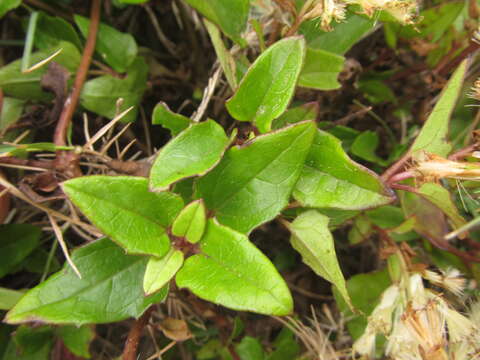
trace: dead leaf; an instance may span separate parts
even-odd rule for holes
[[[191,338],[192,336],[187,324],[186,321],[178,319],[167,317],[158,325],[159,328],[167,338],[176,341],[184,341]]]

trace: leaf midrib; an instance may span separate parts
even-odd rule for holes
[[[295,140],[290,143],[289,146],[284,149],[279,153],[271,160],[267,162],[266,161],[264,166],[256,173],[250,177],[246,179],[244,183],[237,187],[235,187],[235,191],[233,192],[227,197],[223,200],[221,204],[216,204],[215,209],[219,211],[230,202],[231,199],[233,198],[241,191],[254,179],[264,171],[268,167],[276,161],[280,157],[286,152],[292,148],[297,142],[310,128],[308,125],[302,132],[296,136]],[[303,161],[299,162],[297,166],[300,167],[302,163],[305,163],[305,159],[307,155],[306,153]]]

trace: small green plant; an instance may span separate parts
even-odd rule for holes
[[[337,308],[346,317],[352,351],[366,359],[382,353],[395,359],[419,359],[476,358],[475,307],[469,319],[455,311],[454,302],[423,286],[422,279],[461,298],[466,283],[457,270],[434,272],[427,267],[458,268],[478,280],[477,242],[466,233],[478,223],[476,193],[480,166],[474,159],[477,142],[471,135],[476,126],[449,137],[450,120],[459,101],[465,101],[464,83],[470,64],[465,58],[478,47],[474,40],[460,53],[450,49],[457,40],[451,26],[471,19],[463,2],[452,2],[420,11],[416,1],[308,0],[302,1],[196,0],[174,1],[179,23],[188,15],[211,41],[217,63],[191,118],[171,111],[165,102],[154,102],[150,124],[162,126],[169,136],[155,153],[141,161],[123,160],[132,142],[121,151],[117,141],[139,115],[149,130],[141,100],[153,83],[151,72],[174,74],[158,65],[158,56],[138,47],[134,37],[100,21],[100,0],[93,0],[91,17],[70,16],[68,21],[33,10],[25,23],[27,31],[23,57],[0,68],[2,145],[0,163],[44,171],[32,180],[31,193],[0,176],[0,204],[9,208],[6,192],[26,202],[45,216],[67,261],[61,270],[54,256],[55,247],[42,253],[42,277],[27,291],[0,287],[0,308],[6,311],[4,322],[18,326],[1,359],[10,359],[19,348],[46,357],[57,340],[78,356],[89,357],[88,346],[95,332],[88,326],[137,318],[137,338],[156,304],[168,301],[170,293],[185,289],[197,297],[232,310],[275,316],[294,315],[295,298],[281,273],[281,263],[251,235],[255,232],[275,233],[266,225],[274,222],[289,232],[290,246],[316,275],[331,283]],[[382,21],[385,40],[393,55],[402,40],[415,49],[434,47],[418,72],[432,67],[434,76],[444,76],[441,89],[421,127],[408,119],[414,106],[397,98],[388,79],[411,76],[400,72],[374,70],[348,76],[347,53],[374,30],[378,20]],[[301,355],[293,334],[303,339],[307,357],[322,358],[322,348],[332,360],[338,356],[313,315],[312,329],[291,317],[268,349],[248,333],[240,340],[242,321],[236,318],[230,335],[211,339],[195,351],[199,359],[294,359]],[[0,277],[24,268],[42,242],[40,228],[27,224],[1,224]],[[355,111],[338,120],[322,121],[318,102],[301,100],[334,90],[339,92],[348,80],[356,97],[375,106],[391,105],[391,111],[402,123],[394,128],[357,99]],[[56,124],[52,142],[26,140],[12,127],[31,102],[40,104],[53,100],[50,115]],[[342,241],[353,247],[373,237],[377,237],[380,251],[374,255],[387,266],[369,267],[346,280],[336,249]],[[77,105],[86,111],[112,120],[91,136],[85,119],[82,145],[75,145],[80,133],[72,120]],[[361,130],[346,125],[352,118],[370,113],[381,131]],[[90,241],[73,251],[71,258],[63,236],[71,229]],[[208,109],[223,73],[221,112],[218,122]],[[185,341],[192,336],[186,329],[161,329],[173,341]],[[164,50],[176,59],[180,54],[153,21]],[[130,3],[141,3],[148,15],[156,17],[147,1],[113,1],[119,11]],[[418,337],[417,325],[428,329],[437,320],[435,339]],[[123,358],[135,359],[138,342],[128,339]],[[20,6],[19,0],[0,3],[0,16]],[[29,159],[30,153],[54,153],[55,160]],[[457,247],[448,241],[457,237],[470,239]],[[23,324],[31,322],[47,324],[33,330]],[[116,136],[113,128],[119,123],[126,124]],[[87,73],[93,57],[97,71]],[[72,87],[69,71],[77,73]],[[383,156],[376,154],[381,139]],[[470,96],[479,97],[476,86]],[[198,334],[209,333],[198,326]],[[323,345],[314,344],[317,335]]]

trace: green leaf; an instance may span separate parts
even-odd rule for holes
[[[217,27],[212,23],[205,19],[205,26],[208,32],[216,53],[216,54],[221,65],[226,78],[232,90],[234,90],[237,88],[236,67],[235,61],[231,53],[226,48],[222,38],[220,32]]]
[[[77,33],[71,24],[59,17],[53,17],[41,12],[36,26],[34,42],[36,47],[42,50],[52,48],[58,45],[59,41],[69,42],[76,46],[80,50],[82,50],[82,44]]]
[[[4,16],[7,12],[19,6],[21,6],[20,5],[22,1],[20,0],[2,0],[0,3],[0,18]]]
[[[72,323],[79,325],[90,323],[104,323],[120,321],[130,317],[139,317],[150,305],[161,301],[166,297],[167,289],[153,296],[147,297],[143,295],[142,281],[147,261],[147,257],[126,255],[124,250],[105,238],[91,243],[74,251],[71,258],[83,276],[80,280],[70,266],[65,265],[64,269],[29,291],[6,316],[6,322],[13,324],[31,321],[40,321],[58,324],[67,324]]]
[[[259,340],[255,338],[249,336],[245,336],[239,344],[235,348],[236,351],[241,360],[264,360],[265,354],[262,346]]]
[[[0,310],[9,310],[14,307],[14,306],[24,294],[22,291],[14,290],[1,287],[0,288]]]
[[[277,315],[286,315],[291,313],[293,309],[293,301],[287,286],[282,278],[268,258],[250,242],[246,236],[219,224],[215,220],[210,219],[204,236],[200,243],[200,253],[189,257],[182,268],[177,274],[176,279],[177,285],[182,288],[187,288],[201,298],[240,311],[251,311],[264,314]]]
[[[281,129],[276,132],[258,137],[243,145],[231,148],[225,155],[220,164],[197,182],[197,194],[199,198],[203,198],[208,209],[213,210],[216,216],[220,222],[238,231],[247,233],[257,226],[274,218],[288,203],[289,198],[302,169],[305,158],[310,148],[315,131],[315,125],[311,122],[304,122]]]
[[[229,142],[229,140],[221,126],[211,119],[204,122],[193,124],[173,139],[160,150],[152,166],[150,173],[150,187],[156,191],[160,191],[168,189],[170,185],[182,179],[197,175],[204,175],[219,162]]]
[[[329,219],[315,210],[311,210],[303,213],[287,226],[292,233],[291,241],[292,245],[302,256],[303,262],[313,269],[316,274],[322,277],[334,285],[343,296],[347,303],[352,304],[346,287],[345,280],[339,265],[335,250],[334,241],[332,236],[328,227]]]
[[[273,121],[272,125],[272,129],[277,130],[288,125],[304,121],[311,120],[316,120],[319,112],[319,107],[317,102],[313,102],[307,103],[296,107],[291,108],[285,112],[279,117]]]
[[[125,78],[119,78],[108,75],[97,77],[86,82],[83,87],[80,100],[83,107],[100,115],[110,118],[114,118],[117,114],[122,112],[134,105],[135,109],[131,111],[121,120],[124,122],[130,122],[135,120],[137,115],[137,111],[136,107],[140,102],[146,87],[148,68],[143,58],[137,57],[136,59],[127,70],[127,74]],[[123,100],[119,106],[117,106],[117,101],[121,98]]]
[[[165,229],[171,224],[183,206],[183,202],[179,196],[170,192],[153,193],[148,190],[148,180],[144,178],[128,176],[86,176],[69,180],[63,183],[63,190],[72,201],[100,230],[122,246],[130,253],[149,254],[161,257],[165,255],[170,248],[170,241]]]
[[[364,160],[381,165],[382,166],[386,166],[388,162],[379,157],[375,152],[378,146],[379,142],[379,138],[376,132],[371,131],[367,130],[358,135],[355,139],[351,147],[351,153],[355,155]]]
[[[233,97],[227,101],[226,106],[229,112],[236,120],[253,122],[262,133],[270,131],[272,121],[285,111],[293,95],[295,88],[303,63],[305,51],[305,40],[301,37],[289,37],[275,43],[259,56],[246,73]]]
[[[395,104],[397,103],[397,99],[395,95],[389,86],[385,84],[385,82],[380,79],[366,77],[359,80],[357,84],[358,88],[372,104],[379,104],[383,103],[388,102]]]
[[[275,350],[267,356],[267,360],[287,360],[296,359],[300,352],[300,346],[297,342],[292,331],[286,327],[284,327],[276,338],[274,342]]]
[[[466,224],[465,220],[459,213],[457,208],[453,202],[451,198],[450,192],[439,184],[433,183],[423,183],[418,192],[441,210],[448,216],[452,223],[455,228],[459,228]]]
[[[164,102],[159,102],[155,107],[153,111],[152,120],[152,125],[159,125],[171,131],[172,136],[176,136],[182,131],[186,129],[191,123],[190,119],[182,115],[172,112]]]
[[[172,248],[167,255],[161,258],[151,257],[148,262],[143,281],[143,286],[144,292],[148,295],[152,294],[160,290],[172,279],[183,264],[184,260],[184,256],[182,252]]]
[[[448,155],[451,150],[451,146],[447,141],[447,136],[450,117],[453,111],[458,98],[461,92],[464,79],[467,68],[468,61],[464,60],[451,77],[447,85],[442,92],[439,99],[434,108],[416,139],[411,148],[412,157],[417,158],[424,152],[436,154],[444,157]]]
[[[36,354],[47,344],[51,345],[53,342],[53,329],[49,326],[42,326],[35,328],[22,325],[17,328],[13,337],[13,340],[22,354],[28,355],[32,355]]]
[[[432,42],[436,42],[441,39],[445,32],[453,25],[455,21],[461,14],[465,6],[465,1],[453,1],[442,3],[438,6],[432,7],[421,12],[421,21],[416,26],[420,31],[421,36],[427,38]],[[414,36],[417,36],[418,29]]]
[[[446,219],[442,210],[425,197],[420,195],[408,192],[400,192],[401,196],[400,197],[402,208],[406,218],[411,218],[416,219],[412,226],[417,233],[435,243],[449,246],[444,240],[444,237],[448,228]]]
[[[330,207],[347,210],[358,210],[375,207],[389,203],[394,200],[394,194],[382,183],[377,175],[366,168],[352,161],[343,150],[340,141],[328,133],[318,130],[314,139],[302,173],[296,185],[293,195],[303,206],[323,208]]]
[[[103,60],[115,70],[122,73],[125,72],[134,61],[138,53],[137,45],[132,35],[128,33],[124,33],[120,32],[114,28],[103,23],[100,23],[96,43],[96,52]],[[90,22],[89,19],[75,14],[74,19],[82,34],[87,39]]]
[[[373,30],[376,22],[374,19],[369,19],[364,16],[358,15],[352,12],[349,12],[345,21],[334,24],[333,31],[327,32],[322,31],[318,25],[317,21],[306,21],[301,27],[301,32],[306,38],[308,46],[312,48],[326,51],[341,55],[345,54],[352,46],[364,37],[368,35],[369,32]]]
[[[42,76],[47,70],[47,66],[43,66],[36,70],[26,73],[21,73],[21,58],[8,64],[0,68],[0,86],[6,96],[10,96],[21,99],[30,100],[45,100],[50,98],[50,95],[45,92],[41,89],[40,82]],[[44,50],[31,54],[30,64],[35,64],[47,58],[60,49],[63,49],[61,53],[55,57],[55,61],[66,68],[71,72],[75,72],[80,62],[81,57],[77,48],[71,43],[62,41],[56,46],[48,50]]]
[[[0,131],[4,130],[19,120],[23,112],[25,101],[23,100],[8,97],[4,97],[3,102],[2,108],[0,114]],[[3,140],[6,141],[5,137]]]
[[[241,45],[245,44],[245,40],[240,37],[246,26],[250,7],[250,0],[230,0],[226,1],[222,0],[211,0],[207,1],[201,0],[186,0],[187,3],[193,7],[208,19],[218,25],[224,33],[237,43]]]
[[[41,230],[37,227],[25,224],[10,224],[6,225],[0,225],[0,278],[7,274],[19,264],[39,245],[41,233]]]
[[[83,326],[79,327],[75,326],[61,326],[56,330],[56,334],[60,337],[67,348],[75,355],[85,358],[90,358],[89,346],[90,346],[91,341],[95,338],[95,333],[91,326]]]
[[[191,243],[197,243],[201,238],[204,232],[206,223],[206,211],[205,206],[202,200],[198,200],[192,202],[181,211],[173,223],[171,231],[174,236],[183,237]]]
[[[305,61],[298,82],[298,86],[322,90],[331,90],[340,88],[341,86],[337,79],[339,74],[343,69],[345,59],[344,57],[327,51],[315,49],[307,47]]]
[[[353,306],[365,315],[354,315],[342,296],[336,288],[332,290],[339,309],[348,320],[347,325],[348,329],[354,340],[358,338],[362,335],[367,324],[367,317],[374,310],[378,303],[382,294],[391,284],[387,269],[384,270],[361,274],[356,275],[347,280],[347,288],[352,300]]]

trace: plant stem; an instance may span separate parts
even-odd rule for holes
[[[21,62],[21,71],[24,72],[29,68],[30,64],[30,60],[36,28],[37,23],[39,14],[37,11],[31,13],[28,25],[24,50]]]
[[[81,61],[79,66],[71,93],[66,100],[54,134],[54,143],[61,146],[66,145],[66,134],[75,110],[77,106],[82,88],[86,78],[95,48],[97,34],[99,25],[100,15],[100,8],[101,0],[92,0],[92,4],[89,31],[85,47],[83,52]]]
[[[137,360],[137,350],[141,335],[144,328],[148,323],[151,315],[154,309],[154,306],[149,307],[143,315],[135,322],[129,333],[124,349],[122,356],[122,360]]]
[[[442,67],[437,70],[439,75],[444,76],[448,75],[451,71],[457,67],[461,62],[471,54],[478,50],[480,47],[480,43],[479,43],[475,41],[471,41],[468,47],[467,47],[456,57]]]

